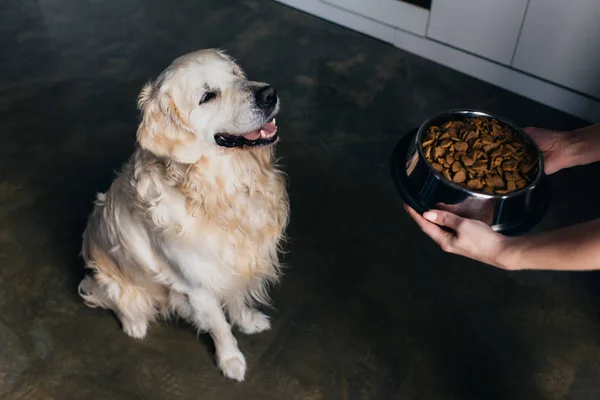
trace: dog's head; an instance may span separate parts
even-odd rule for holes
[[[274,88],[265,83],[249,81],[240,67],[224,52],[210,49],[191,53],[178,58],[153,82],[146,84],[139,95],[138,105],[142,112],[142,121],[138,127],[137,138],[141,147],[161,157],[166,157],[182,163],[194,163],[203,156],[220,149],[236,147],[247,148],[270,145],[277,141],[277,127],[274,119],[279,110],[279,98]]]

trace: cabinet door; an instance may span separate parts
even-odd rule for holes
[[[321,2],[343,9],[403,30],[423,36],[425,35],[429,11],[425,8],[422,8],[401,0],[321,0]]]
[[[528,8],[514,60],[513,67],[585,94],[600,98],[600,0],[531,0]]]
[[[510,65],[512,60],[520,30],[527,6],[527,0],[433,0],[430,14],[429,27],[426,35],[433,39],[505,65]]]

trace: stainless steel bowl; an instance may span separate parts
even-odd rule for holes
[[[502,117],[476,110],[452,110],[434,116],[422,124],[416,132],[409,133],[400,140],[393,153],[391,167],[392,176],[397,188],[405,201],[419,213],[434,209],[444,209],[466,218],[475,219],[486,223],[496,231],[507,234],[517,234],[532,228],[545,214],[549,201],[549,194],[547,188],[542,155],[537,145],[521,128]],[[446,179],[432,167],[425,157],[421,145],[422,139],[430,126],[443,124],[448,121],[462,120],[471,117],[481,117],[492,118],[523,137],[539,153],[536,179],[523,189],[503,195],[489,195],[464,188]]]

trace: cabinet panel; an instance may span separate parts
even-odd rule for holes
[[[514,60],[512,67],[600,99],[600,0],[531,0],[524,23]]]
[[[400,0],[321,0],[322,2],[366,17],[400,29],[405,30],[423,36],[425,35],[429,11],[428,10]]]
[[[434,0],[431,9],[427,36],[438,41],[506,65],[510,66],[527,6],[527,0]]]

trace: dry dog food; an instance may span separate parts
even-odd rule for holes
[[[536,152],[521,136],[511,131],[508,127],[502,126],[495,120],[481,117],[467,119],[463,121],[449,121],[440,126],[430,126],[423,139],[422,146],[425,156],[432,166],[447,179],[465,188],[489,194],[506,194],[524,188],[536,178],[538,161]]]

